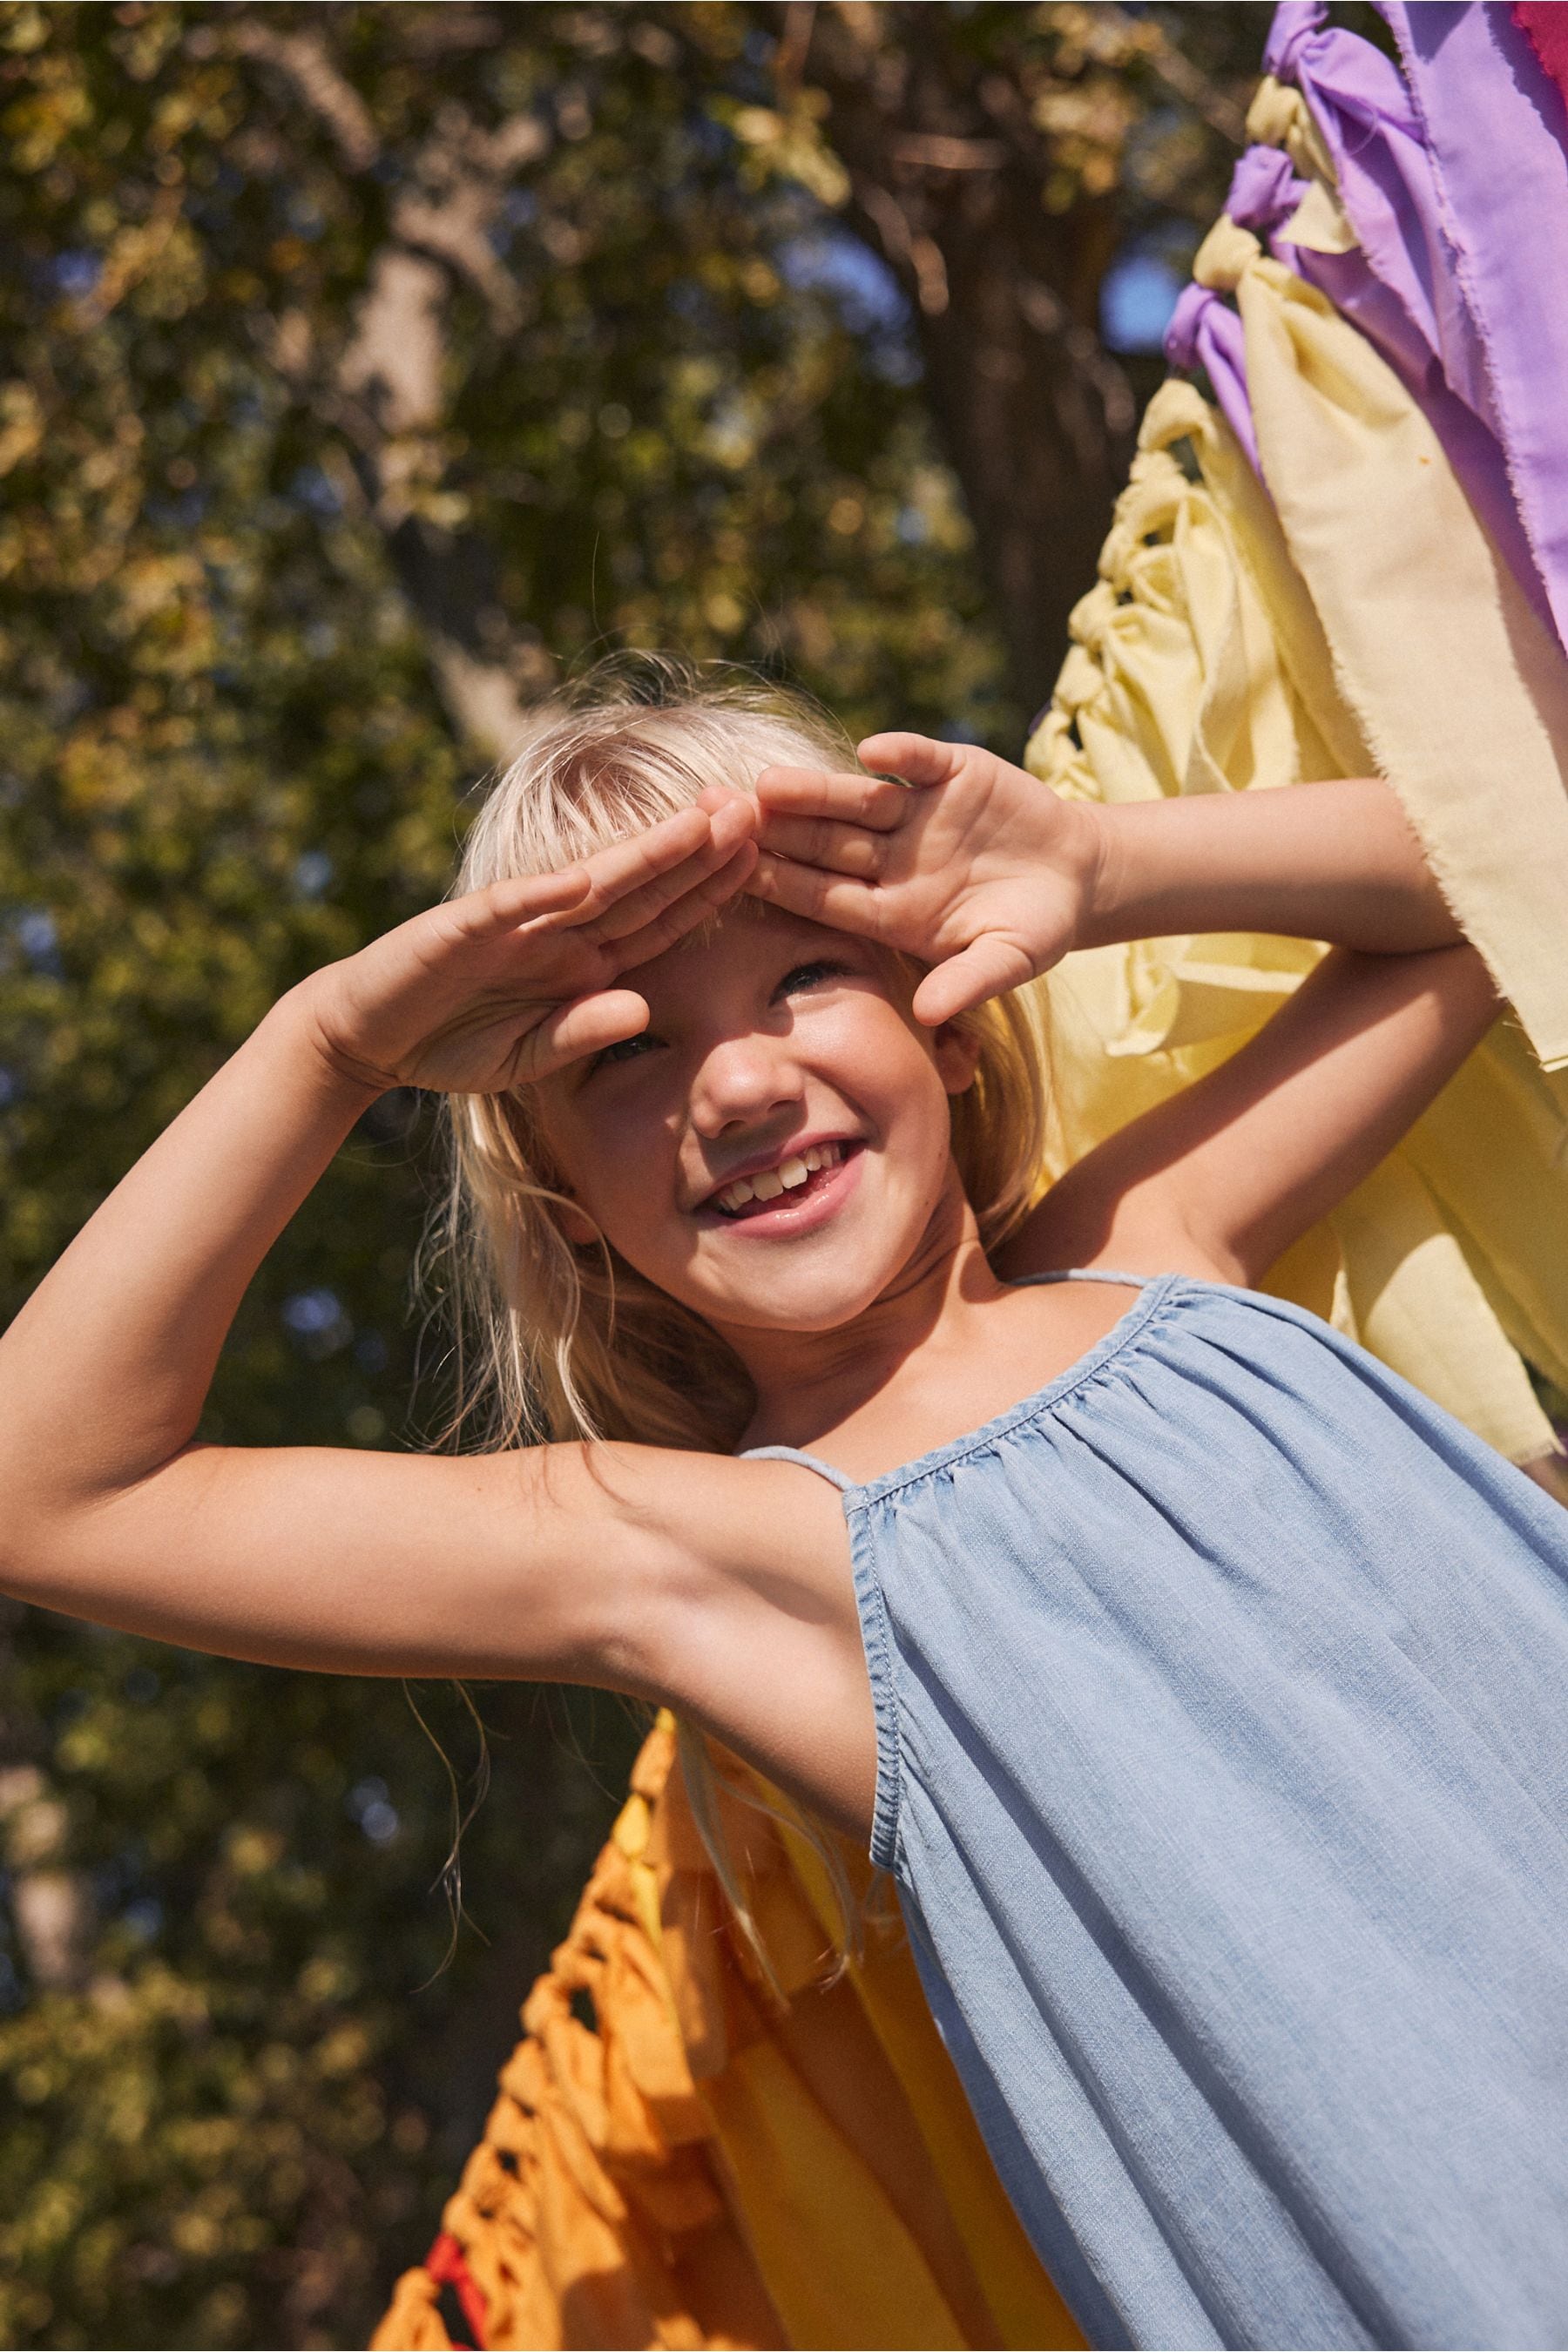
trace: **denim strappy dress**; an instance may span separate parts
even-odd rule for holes
[[[872,1858],[894,1874],[929,2000],[1016,2210],[1091,2341],[1106,2346],[1561,2346],[1568,2344],[1568,1513],[1398,1377],[1306,1312],[1260,1295],[1163,1276],[1068,1373],[975,1433],[858,1487],[809,1454],[771,1447],[842,1486],[879,1742]]]

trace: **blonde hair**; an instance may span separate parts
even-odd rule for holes
[[[606,1242],[574,1243],[561,1220],[566,1202],[526,1088],[510,1095],[447,1097],[452,1171],[442,1230],[458,1331],[455,1411],[450,1427],[495,1450],[531,1441],[608,1438],[709,1452],[731,1452],[755,1408],[750,1380],[733,1352],[699,1317],[637,1273]],[[489,791],[468,835],[453,891],[460,895],[504,877],[555,871],[689,804],[711,783],[750,790],[763,769],[776,762],[855,767],[854,747],[841,728],[810,699],[740,670],[643,655],[610,656],[535,712],[528,734]],[[974,1084],[952,1101],[952,1152],[986,1248],[994,1247],[1026,1213],[1037,1190],[1046,1143],[1045,1041],[1030,998],[1012,995],[959,1017],[979,1045]],[[717,1817],[698,1741],[689,1733],[681,1742],[695,1810],[706,1834]],[[755,1937],[727,1859],[709,1838],[721,1882],[754,1948]]]

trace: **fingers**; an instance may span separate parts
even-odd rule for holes
[[[541,1023],[532,1043],[532,1058],[541,1064],[556,1067],[640,1034],[647,1025],[650,1011],[644,998],[627,989],[613,989],[577,998],[559,1007]]]
[[[565,919],[595,940],[622,942],[640,933],[695,887],[722,869],[752,835],[756,813],[749,796],[739,796],[711,814],[695,806],[585,861],[592,887],[587,897]]]
[[[685,891],[658,910],[636,931],[616,938],[614,959],[622,970],[630,970],[651,960],[689,932],[742,889],[752,872],[758,854],[754,843],[744,840],[721,867],[694,879]]]
[[[869,885],[761,850],[745,886],[748,894],[803,917],[865,937],[881,937],[886,899]]]
[[[864,881],[879,879],[885,870],[891,835],[909,819],[913,803],[905,787],[873,776],[782,766],[766,770],[758,780],[757,794],[761,815],[757,839],[763,851],[797,864]]]
[[[579,920],[598,922],[606,910],[637,891],[651,887],[705,848],[710,838],[712,820],[694,805],[595,853],[583,862],[591,887],[578,913]]]
[[[760,847],[797,863],[868,881],[880,877],[885,870],[891,837],[858,824],[837,823],[825,818],[765,814],[758,836]]]
[[[897,830],[911,814],[911,803],[906,788],[883,777],[790,766],[774,766],[763,771],[757,780],[756,795],[767,823],[780,816],[819,817],[884,832]]]
[[[931,1027],[1025,983],[1034,976],[1034,967],[1024,947],[998,933],[989,933],[927,972],[914,993],[911,1009],[921,1023]]]
[[[602,923],[609,909],[616,908],[633,928],[667,888],[689,887],[692,872],[707,872],[731,854],[737,838],[750,831],[753,821],[749,802],[744,811],[713,817],[695,805],[581,862],[552,874],[508,877],[450,903],[444,912],[461,936],[476,940],[551,918],[574,928]],[[641,904],[626,905],[640,892],[646,895]]]
[[[647,961],[739,891],[751,873],[757,809],[750,795],[717,792],[712,807],[693,805],[558,874],[508,879],[455,902],[442,912],[461,936],[476,940],[504,933],[552,932],[609,952],[613,969]]]
[[[936,740],[911,732],[896,730],[868,736],[857,745],[858,754],[867,766],[902,779],[906,786],[929,787],[950,782],[974,755],[974,746]]]
[[[698,795],[696,805],[711,815],[738,802],[750,802],[752,797],[735,787],[721,784],[709,784]]]
[[[518,928],[521,924],[572,908],[584,898],[590,887],[586,872],[579,866],[548,875],[509,877],[452,901],[447,910],[464,937],[478,939]]]

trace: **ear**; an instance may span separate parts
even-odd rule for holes
[[[962,1095],[973,1084],[983,1043],[977,1032],[963,1029],[956,1020],[941,1024],[931,1034],[934,1063],[946,1092],[951,1096]]]

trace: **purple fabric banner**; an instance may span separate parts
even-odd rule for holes
[[[1490,426],[1505,455],[1508,475],[1560,640],[1568,647],[1568,432],[1564,425],[1564,385],[1568,383],[1568,170],[1563,100],[1507,6],[1473,0],[1379,0],[1399,46],[1428,157],[1437,215],[1457,294],[1470,325],[1469,368],[1464,376],[1450,370],[1448,346],[1440,344],[1448,382]]]
[[[1247,147],[1235,165],[1224,208],[1230,218],[1270,241],[1298,207],[1308,192],[1309,183],[1297,174],[1288,155],[1279,148],[1254,143]]]
[[[1493,420],[1497,413],[1485,348],[1466,296],[1421,116],[1399,70],[1359,36],[1328,25],[1321,0],[1281,0],[1264,56],[1267,69],[1302,90],[1333,163],[1342,203],[1361,249],[1336,255],[1289,244],[1279,236],[1289,190],[1304,188],[1278,151],[1248,150],[1237,167],[1226,209],[1236,220],[1271,239],[1273,252],[1326,295],[1390,362],[1432,422],[1475,509],[1544,622],[1568,645],[1568,631],[1549,596]],[[1253,153],[1277,155],[1274,166],[1248,162]]]
[[[1333,161],[1342,202],[1373,277],[1386,292],[1383,320],[1384,340],[1396,344],[1407,371],[1420,375],[1435,352],[1449,387],[1485,417],[1485,375],[1474,328],[1458,287],[1419,116],[1397,68],[1359,36],[1328,26],[1321,0],[1281,0],[1264,54],[1265,71],[1295,85],[1306,99]]]
[[[1563,386],[1568,383],[1568,124],[1560,96],[1506,5],[1470,0],[1378,0],[1397,37],[1409,79],[1362,37],[1330,25],[1324,0],[1279,0],[1264,56],[1265,70],[1301,89],[1330,154],[1359,250],[1331,254],[1293,245],[1279,235],[1307,188],[1280,150],[1249,146],[1237,166],[1226,208],[1364,333],[1421,404],[1499,552],[1568,650],[1568,432],[1563,428]],[[1257,467],[1240,320],[1223,299],[1194,286],[1184,292],[1165,336],[1173,367],[1205,366],[1221,407]]]
[[[1163,349],[1170,365],[1185,373],[1200,365],[1205,370],[1217,404],[1247,454],[1255,472],[1260,471],[1246,375],[1244,331],[1239,315],[1215,292],[1193,282],[1180,295],[1165,333]]]

